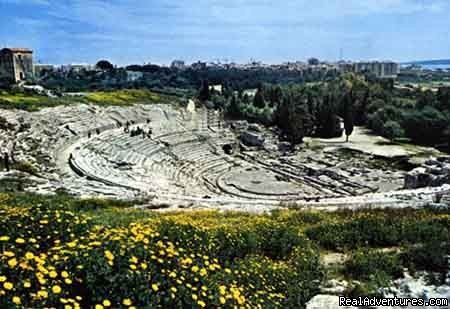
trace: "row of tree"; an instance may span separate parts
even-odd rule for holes
[[[377,133],[390,139],[407,138],[416,143],[432,145],[449,143],[450,137],[450,89],[445,87],[440,88],[437,92],[396,88],[392,80],[380,80],[352,74],[348,74],[330,81],[311,84],[296,84],[292,85],[272,84],[257,84],[255,95],[249,95],[246,91],[231,88],[229,84],[225,84],[221,94],[210,89],[208,81],[203,81],[200,91],[200,99],[212,101],[217,107],[225,109],[229,117],[236,118],[242,118],[270,125],[276,125],[280,128],[287,139],[294,143],[300,143],[304,136],[318,136],[328,138],[342,135],[341,123],[344,123],[344,131],[347,137],[352,134],[354,125],[367,126]]]

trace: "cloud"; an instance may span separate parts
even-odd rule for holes
[[[194,59],[222,56],[237,59],[248,59],[252,56],[271,59],[287,57],[298,58],[315,55],[333,58],[342,45],[354,57],[363,58],[392,53],[398,55],[404,46],[411,46],[411,40],[418,36],[424,36],[433,31],[437,37],[450,27],[446,15],[450,8],[448,0],[314,0],[283,0],[277,2],[266,0],[103,0],[0,0],[0,4],[13,4],[8,16],[8,5],[0,14],[15,21],[15,26],[20,25],[25,30],[18,32],[7,23],[0,29],[0,36],[9,40],[16,36],[22,42],[34,39],[39,49],[48,46],[64,46],[56,51],[52,48],[45,49],[50,55],[67,58],[78,57],[84,60],[96,58],[96,53],[113,54],[116,59],[139,59],[176,57]],[[26,5],[42,6],[35,10],[19,8]],[[435,50],[446,47],[436,43]],[[389,45],[380,43],[389,37]]]

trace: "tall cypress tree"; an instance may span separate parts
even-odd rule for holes
[[[353,104],[352,99],[353,95],[352,94],[352,90],[345,95],[344,100],[344,126],[346,138],[346,142],[348,142],[349,138],[349,137],[352,133],[354,128],[354,121]]]
[[[202,85],[200,90],[199,93],[199,98],[201,101],[205,101],[210,99],[210,96],[209,81],[206,79],[202,81]]]
[[[262,88],[258,88],[258,89],[254,97],[253,105],[256,107],[260,108],[264,108],[265,107],[265,103],[264,96]]]

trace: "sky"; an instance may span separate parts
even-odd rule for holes
[[[274,63],[302,60],[312,57],[330,61],[342,59],[351,60],[384,60],[405,61],[450,58],[450,0],[239,0],[67,0],[0,0],[0,47],[26,47],[33,48],[36,62],[56,64],[71,63],[95,63],[100,59],[106,59],[118,65],[147,63],[168,64],[176,58],[189,63],[195,61],[231,61],[243,63],[253,60]]]

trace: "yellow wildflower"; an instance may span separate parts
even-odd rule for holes
[[[16,255],[12,252],[10,251],[9,251],[5,251],[4,250],[3,255],[7,257],[12,257]]]
[[[11,258],[8,262],[8,266],[9,264],[10,268],[14,268],[17,264],[18,263],[16,259],[14,257],[12,260]]]
[[[106,258],[111,261],[114,260],[114,256],[111,251],[107,250],[104,252]]]
[[[56,278],[58,274],[57,273],[57,272],[52,270],[52,271],[49,272],[50,279],[51,278]]]
[[[48,296],[48,292],[44,290],[40,290],[37,295],[42,298],[47,298]]]
[[[7,290],[12,290],[14,286],[13,283],[9,282],[5,282],[3,285],[4,289]]]
[[[15,295],[12,299],[12,302],[17,305],[21,304],[21,300],[20,297],[16,296]]]
[[[55,284],[52,288],[52,292],[55,294],[58,294],[62,292],[60,291],[62,291],[60,286],[56,285]]]
[[[203,276],[207,275],[207,270],[204,268],[203,267],[200,271],[200,275]]]

